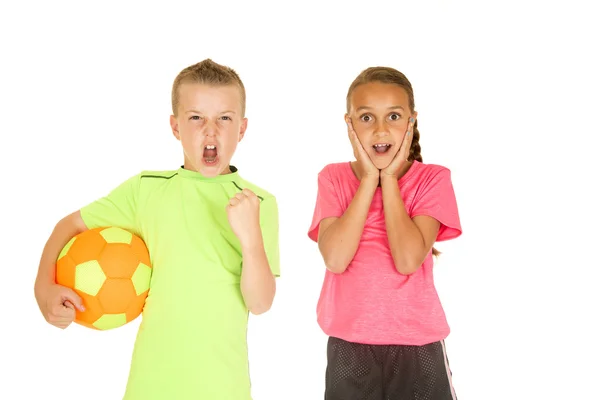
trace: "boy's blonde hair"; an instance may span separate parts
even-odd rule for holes
[[[174,81],[172,89],[172,107],[173,115],[177,116],[179,101],[179,89],[182,84],[189,83],[194,83],[218,86],[235,85],[240,89],[242,116],[245,117],[246,97],[245,88],[239,76],[233,69],[215,62],[210,59],[205,60],[185,68],[178,74]]]

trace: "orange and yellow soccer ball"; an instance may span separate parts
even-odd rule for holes
[[[142,312],[149,289],[151,273],[150,257],[145,243],[137,236],[123,229],[115,227],[90,229],[74,237],[65,245],[58,258],[56,268],[56,283],[73,289],[82,299],[85,311],[76,311],[75,322],[87,327],[100,330],[108,330],[122,326],[138,317]]]

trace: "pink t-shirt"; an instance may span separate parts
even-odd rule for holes
[[[418,271],[408,276],[398,273],[394,265],[387,238],[381,188],[377,188],[367,218],[357,252],[345,272],[337,275],[327,270],[317,308],[318,322],[325,334],[352,342],[370,344],[423,345],[445,339],[450,330],[434,284],[433,273],[433,260],[431,251]],[[415,161],[407,172],[399,181],[400,192],[410,217],[427,214],[441,222],[437,242],[457,238],[462,232],[450,171],[444,167]],[[313,219],[308,234],[312,240],[317,241],[320,222],[326,217],[341,217],[349,205],[360,184],[352,170],[349,162],[327,165],[318,175],[318,193]]]

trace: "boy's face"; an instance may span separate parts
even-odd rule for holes
[[[216,86],[193,83],[184,83],[179,88],[179,103],[177,117],[171,115],[170,122],[174,136],[181,142],[184,154],[184,168],[198,172],[207,177],[230,173],[229,165],[238,143],[243,138],[247,125],[247,119],[242,116],[240,89],[236,85]]]
[[[359,85],[352,93],[350,101],[350,112],[346,115],[351,118],[354,129],[360,141],[376,167],[381,170],[389,165],[399,150],[406,133],[411,115],[408,94],[402,87],[394,84],[385,84],[376,82]],[[412,115],[416,118],[416,112]]]

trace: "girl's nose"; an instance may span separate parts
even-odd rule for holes
[[[374,133],[375,135],[379,137],[386,136],[390,133],[389,132],[386,122],[384,121],[377,123],[375,132]]]

